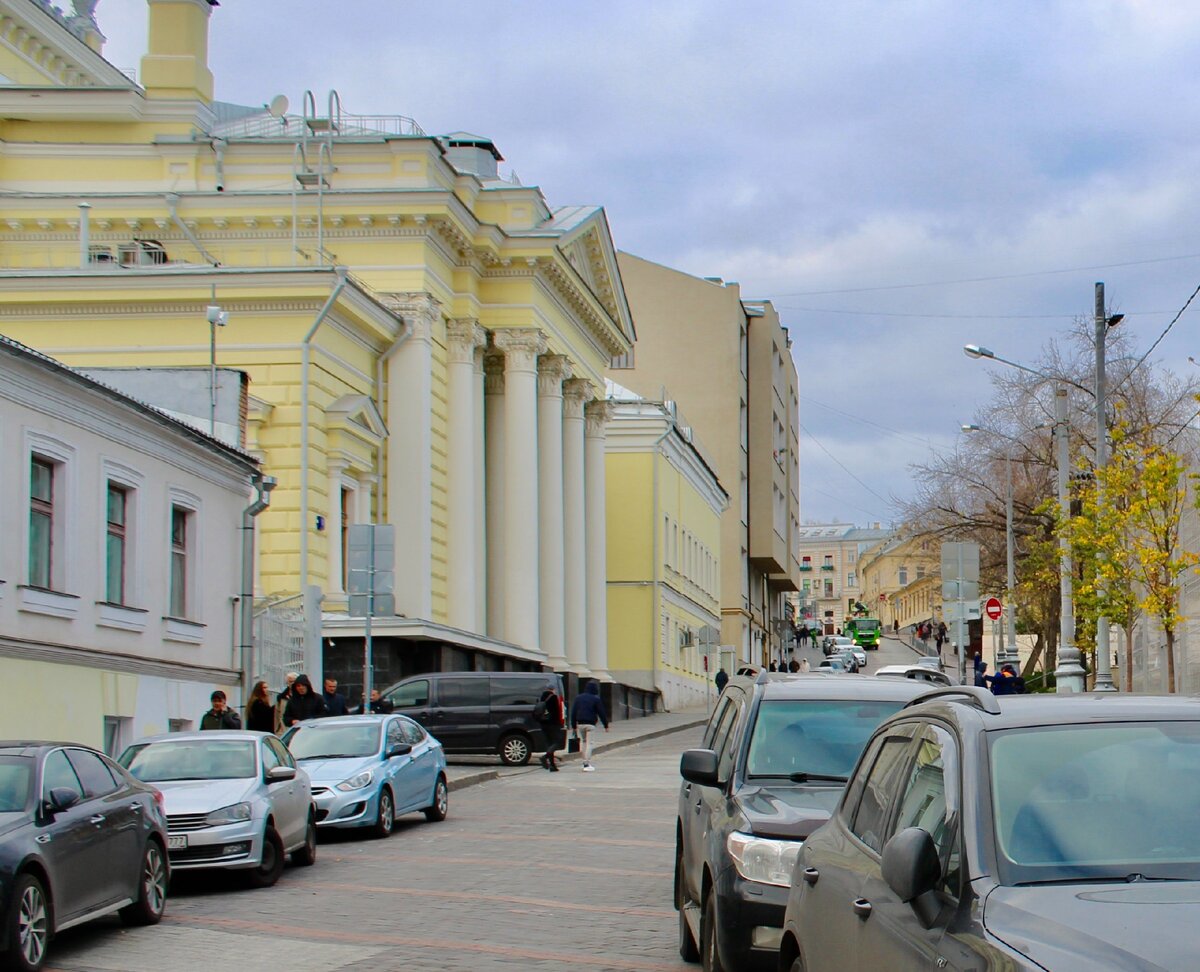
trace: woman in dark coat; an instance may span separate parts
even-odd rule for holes
[[[246,708],[246,726],[250,731],[274,732],[275,726],[275,712],[267,691],[267,682],[259,681],[255,685]]]
[[[540,761],[543,768],[556,773],[559,769],[556,759],[556,753],[561,744],[561,731],[563,723],[563,708],[561,699],[553,689],[547,687],[538,700],[545,703],[545,716],[539,721],[546,740],[546,750]]]
[[[324,701],[320,694],[314,692],[307,674],[300,674],[292,685],[291,696],[285,708],[283,716],[284,728],[290,727],[298,722],[323,717],[326,711]]]

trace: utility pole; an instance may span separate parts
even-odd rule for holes
[[[1106,337],[1109,326],[1118,322],[1122,317],[1108,317],[1105,305],[1105,286],[1103,282],[1096,282],[1095,287],[1094,323],[1095,328],[1095,457],[1097,507],[1102,501],[1102,473],[1107,463],[1106,378]],[[1101,611],[1096,620],[1095,682],[1094,690],[1098,692],[1116,692],[1112,676],[1109,637],[1109,625],[1107,617]]]
[[[1063,533],[1059,538],[1060,560],[1060,642],[1058,650],[1058,665],[1055,672],[1057,692],[1061,694],[1078,693],[1084,690],[1084,671],[1080,664],[1080,650],[1073,645],[1074,633],[1073,587],[1072,574],[1073,567],[1069,541]],[[1066,387],[1060,384],[1055,389],[1055,431],[1058,455],[1057,482],[1060,509],[1064,522],[1070,516],[1069,476],[1070,461],[1068,411],[1068,393]]]

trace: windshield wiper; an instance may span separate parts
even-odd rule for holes
[[[357,758],[361,756],[371,754],[332,753],[334,754],[317,754],[295,757],[300,760],[321,759],[350,758]]]
[[[1019,886],[1034,886],[1080,884],[1101,883],[1124,883],[1161,882],[1178,882],[1190,879],[1179,877],[1155,877],[1135,872],[1130,874],[1118,875],[1111,874],[1081,877],[1048,879],[1037,881],[1020,882]]]
[[[804,783],[812,781],[825,781],[845,783],[849,780],[847,776],[800,772],[789,774],[788,778],[791,782],[800,783]]]

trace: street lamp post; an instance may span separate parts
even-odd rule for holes
[[[1097,499],[1101,495],[1102,487],[1101,471],[1107,464],[1106,384],[1106,337],[1108,329],[1123,320],[1123,315],[1108,316],[1105,307],[1104,282],[1096,282],[1095,287],[1095,420],[1096,424],[1095,455]],[[1100,692],[1116,692],[1111,670],[1109,624],[1107,617],[1102,613],[1097,617],[1096,626],[1095,678],[1094,690]]]
[[[1083,692],[1085,672],[1081,666],[1079,649],[1073,644],[1074,624],[1072,565],[1069,543],[1064,533],[1059,539],[1060,563],[1060,643],[1058,653],[1058,666],[1055,672],[1057,692],[1062,694]],[[1068,413],[1068,394],[1065,384],[1076,384],[998,356],[989,349],[975,345],[966,345],[963,352],[974,359],[984,358],[1002,363],[1055,383],[1055,420],[1054,427],[1057,444],[1057,490],[1061,514],[1064,520],[1070,515],[1068,480],[1070,463]]]

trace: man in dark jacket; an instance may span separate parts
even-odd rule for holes
[[[336,679],[330,678],[324,678],[324,692],[322,696],[325,708],[325,715],[330,717],[347,715],[348,710],[346,700],[344,696],[337,692],[338,683]]]
[[[291,696],[285,707],[283,721],[285,728],[306,720],[319,718],[325,715],[325,706],[322,697],[314,692],[307,674],[300,674],[292,685]]]
[[[722,666],[715,675],[714,680],[718,693],[723,692],[724,688],[728,682],[729,677]],[[772,659],[770,670],[777,671],[777,666]]]
[[[212,693],[210,699],[212,707],[202,717],[200,724],[200,730],[238,730],[242,729],[240,717],[236,710],[227,705],[225,692],[217,690]]]
[[[609,719],[600,694],[598,682],[591,679],[586,685],[583,692],[574,699],[571,709],[571,728],[579,737],[584,771],[591,772],[596,768],[591,764],[592,736],[598,722],[602,723],[606,732],[609,730]]]
[[[556,759],[556,753],[561,744],[561,729],[563,721],[563,709],[561,699],[553,689],[548,687],[542,692],[538,703],[544,703],[545,713],[539,720],[546,742],[546,749],[540,761],[543,768],[556,773],[559,769]]]

